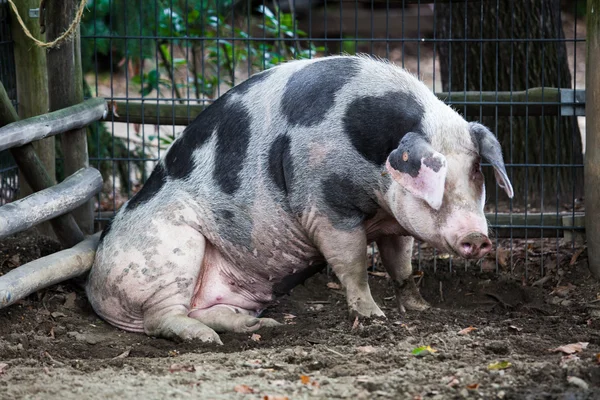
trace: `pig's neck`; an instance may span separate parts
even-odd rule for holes
[[[365,221],[363,225],[367,235],[368,242],[374,241],[384,236],[393,235],[406,235],[409,233],[401,226],[393,215],[383,209],[380,209],[375,216]]]

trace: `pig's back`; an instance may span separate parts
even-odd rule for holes
[[[199,215],[202,233],[225,253],[232,245],[250,251],[259,247],[285,246],[281,242],[295,245],[298,254],[315,252],[298,219],[307,209],[315,209],[330,217],[333,225],[342,228],[355,226],[379,209],[377,197],[390,179],[381,175],[386,158],[407,131],[422,129],[424,103],[438,100],[417,79],[393,65],[363,57],[331,57],[326,59],[289,62],[256,75],[224,94],[194,120],[169,149],[142,190],[126,205],[124,213],[138,209],[134,214],[157,215],[167,202],[189,203]]]

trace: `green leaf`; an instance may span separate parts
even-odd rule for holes
[[[512,366],[512,363],[508,361],[504,360],[506,361],[501,361],[489,364],[488,367],[489,370],[501,370],[509,368]]]
[[[416,348],[412,350],[411,354],[415,355],[416,356],[423,356],[432,353],[434,353],[438,350],[433,349],[429,345],[425,346],[421,346]]]

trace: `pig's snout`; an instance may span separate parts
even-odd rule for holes
[[[483,257],[491,250],[492,246],[491,242],[487,236],[479,232],[472,232],[459,239],[457,249],[461,257],[468,259],[478,259]]]

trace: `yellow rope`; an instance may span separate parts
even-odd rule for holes
[[[78,9],[75,17],[73,21],[67,30],[61,35],[51,42],[44,42],[39,40],[33,36],[26,26],[19,14],[18,10],[12,0],[8,0],[11,7],[16,16],[18,21],[25,33],[37,46],[45,48],[53,48],[58,46],[62,42],[70,38],[75,31],[78,25],[81,21],[82,16],[86,6],[87,0],[82,0]]]

